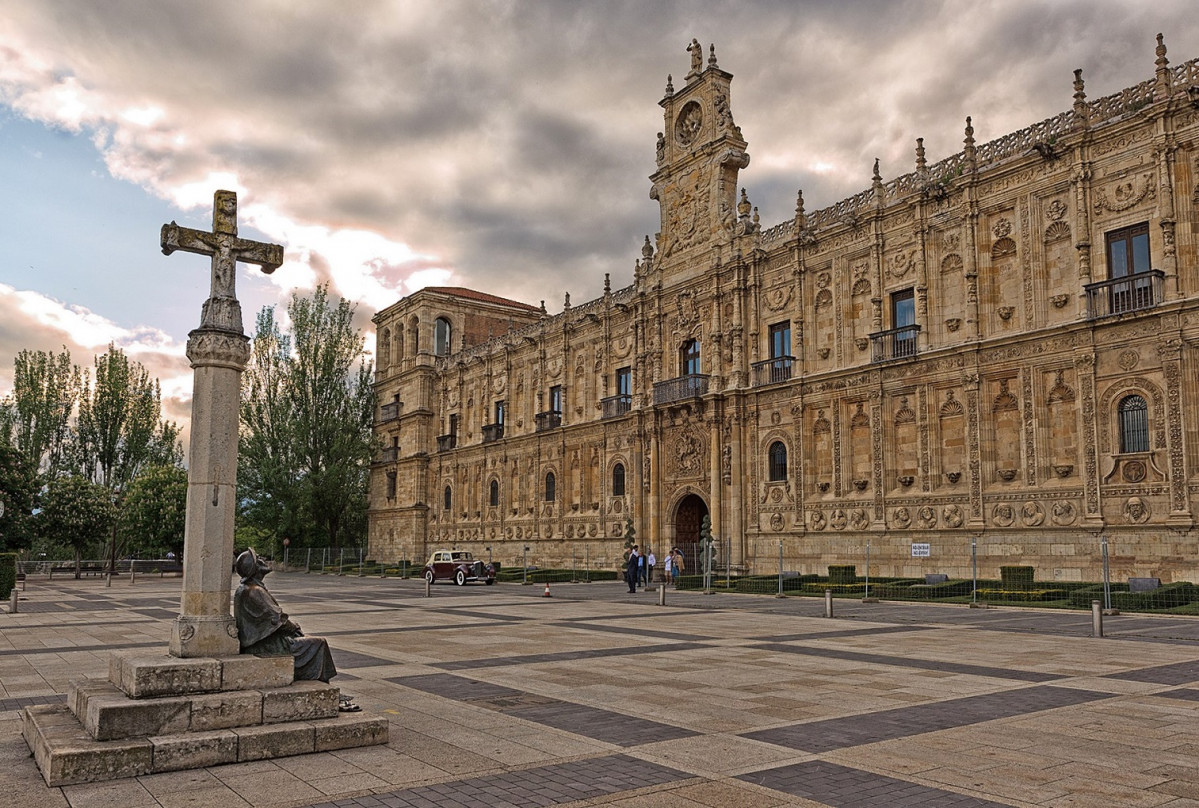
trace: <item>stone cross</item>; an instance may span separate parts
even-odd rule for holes
[[[173,626],[169,649],[171,655],[184,658],[236,656],[240,651],[236,623],[230,612],[239,414],[240,376],[250,356],[249,339],[243,334],[240,307],[235,295],[235,271],[237,261],[256,264],[269,274],[283,262],[282,246],[237,238],[236,193],[222,190],[215,192],[212,233],[181,227],[174,222],[161,227],[161,248],[166,256],[178,250],[212,257],[211,297],[204,303],[200,327],[190,333],[186,351],[194,371],[194,376],[183,565],[183,588],[180,613]]]
[[[259,265],[266,274],[272,273],[283,262],[283,250],[280,245],[258,242],[239,238],[237,234],[237,199],[235,191],[217,190],[214,195],[212,233],[179,226],[174,221],[163,226],[161,232],[161,247],[164,254],[169,255],[178,250],[211,257],[211,285],[210,296],[203,309],[201,327],[210,326],[241,333],[241,314],[235,291],[235,269],[237,261]]]

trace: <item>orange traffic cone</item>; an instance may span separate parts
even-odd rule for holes
[[[547,598],[552,597],[550,590],[548,580],[545,585],[545,590],[542,596]]]

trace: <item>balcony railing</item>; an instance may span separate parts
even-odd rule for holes
[[[691,398],[699,398],[706,394],[708,390],[710,376],[705,374],[690,374],[654,384],[653,393],[654,405],[667,404]]]
[[[560,427],[562,422],[562,414],[558,411],[548,411],[535,414],[535,432],[541,432]]]
[[[401,405],[401,402],[391,402],[380,406],[379,423],[387,422],[398,418]]]
[[[437,437],[437,451],[440,452],[448,451],[456,448],[456,434],[451,433],[451,434],[442,435]]]
[[[792,378],[792,372],[794,357],[790,356],[780,356],[763,361],[757,362],[751,365],[752,381],[753,386],[759,386],[788,381]]]
[[[379,462],[384,463],[395,463],[398,459],[399,447],[386,447],[381,450]]]
[[[1165,272],[1158,270],[1151,270],[1124,277],[1087,284],[1084,288],[1086,296],[1088,320],[1145,310],[1153,308],[1162,302]]]
[[[883,362],[914,357],[917,353],[917,338],[921,328],[918,324],[870,334],[872,353],[871,362]]]
[[[482,426],[482,439],[483,443],[488,443],[496,441],[500,439],[504,436],[504,424],[500,423],[490,424]]]
[[[602,419],[608,419],[622,416],[630,411],[632,406],[632,396],[628,394],[623,394],[612,396],[601,399]]]

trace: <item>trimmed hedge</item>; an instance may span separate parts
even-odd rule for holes
[[[993,602],[998,601],[1021,602],[1040,602],[1066,599],[1068,590],[1058,588],[1036,589],[984,589],[980,588],[977,592],[978,599]]]
[[[895,599],[925,600],[958,597],[971,594],[973,590],[973,582],[969,580],[951,580],[936,584],[924,584],[922,580],[915,580],[910,583],[899,581],[871,586],[871,594],[880,598]]]
[[[746,576],[732,579],[732,589],[738,593],[751,594],[764,594],[777,593],[779,588],[779,581],[778,576],[763,575],[761,576]],[[821,580],[821,576],[814,574],[784,576],[782,580],[782,588],[784,592],[801,591],[805,584]]]
[[[1151,609],[1168,609],[1199,601],[1199,587],[1189,582],[1177,582],[1163,585],[1155,589],[1143,592],[1113,591],[1111,597],[1112,607],[1117,610],[1136,611]]]
[[[1030,589],[1034,586],[1035,568],[1031,566],[1000,566],[1000,572],[1003,590]]]
[[[828,580],[830,584],[843,584],[856,582],[856,565],[830,565],[828,568]]]
[[[0,553],[0,599],[8,600],[12,591],[16,587],[17,577],[17,554],[13,553]]]

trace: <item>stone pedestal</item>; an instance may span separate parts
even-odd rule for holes
[[[384,718],[338,713],[339,688],[320,682],[294,682],[292,657],[177,658],[172,656],[112,656],[108,679],[82,679],[71,683],[66,704],[28,707],[22,712],[23,735],[49,787],[377,744],[388,742],[388,721]]]

